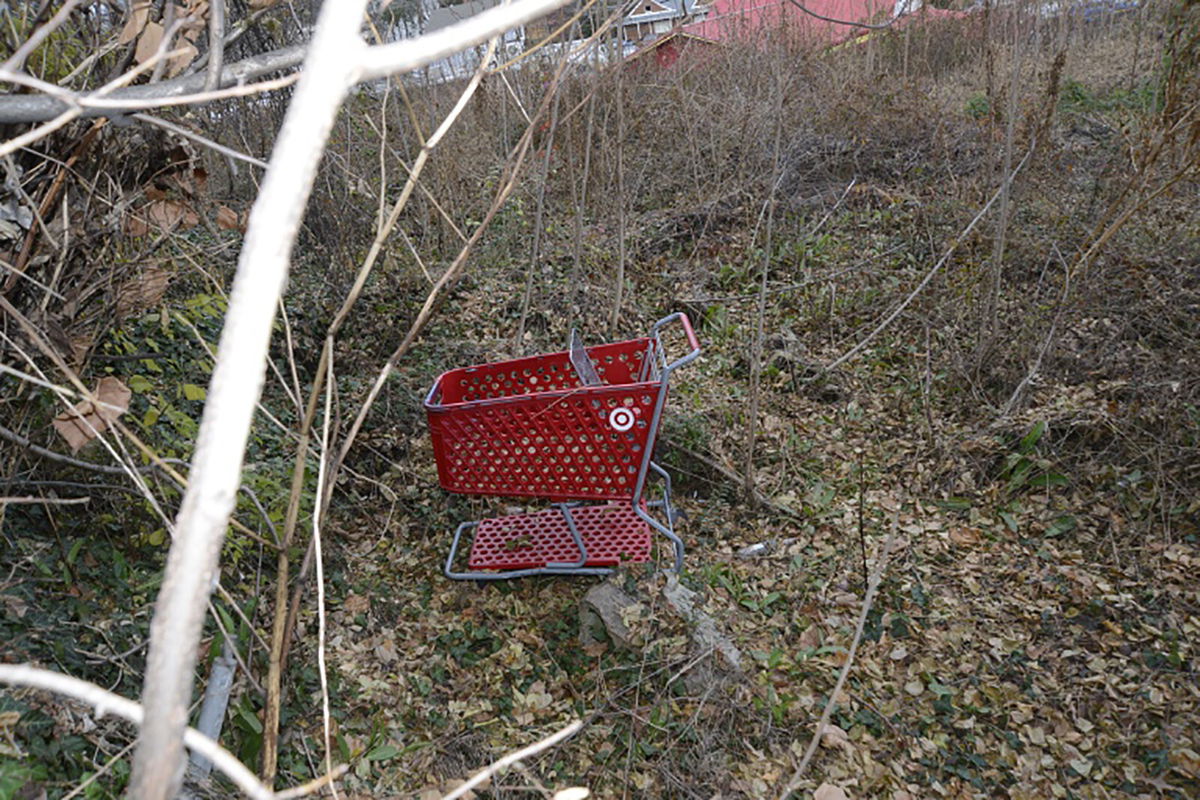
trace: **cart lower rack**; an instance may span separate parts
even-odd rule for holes
[[[684,547],[676,532],[668,474],[651,460],[672,372],[699,357],[700,346],[686,314],[676,313],[656,322],[646,338],[453,370],[440,375],[424,401],[441,485],[448,491],[467,494],[541,498],[559,502],[548,510],[465,523],[457,529],[444,572],[451,578],[489,580],[540,574],[604,574],[622,562],[645,562],[651,558],[653,532],[663,533],[674,546],[674,569],[681,569]],[[678,320],[691,349],[681,358],[667,362],[662,339],[663,327]],[[466,572],[453,568],[466,532],[474,531]],[[643,497],[650,477],[661,478],[662,496],[649,502]],[[604,504],[583,506],[581,500]]]

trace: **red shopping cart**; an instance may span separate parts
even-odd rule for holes
[[[684,546],[674,529],[676,516],[671,504],[669,475],[651,460],[672,372],[699,357],[700,346],[686,314],[679,312],[655,322],[648,337],[448,371],[439,376],[424,401],[442,488],[462,494],[541,498],[555,502],[548,510],[463,523],[456,530],[444,572],[454,579],[493,580],[540,574],[605,574],[621,562],[648,562],[652,553],[651,530],[665,535],[674,546],[674,570],[682,567]],[[681,324],[691,350],[673,362],[666,359],[661,329],[676,320]],[[454,569],[461,541],[468,530],[474,530],[466,571]],[[648,502],[643,496],[650,475],[662,478],[662,497]]]

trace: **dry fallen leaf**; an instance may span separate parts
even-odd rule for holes
[[[148,21],[151,4],[150,0],[142,0],[134,3],[118,40],[118,44],[126,44],[132,41],[142,32]]]
[[[978,528],[966,527],[959,527],[951,530],[949,534],[951,541],[960,546],[970,546],[975,545],[982,541],[982,533]]]
[[[132,393],[119,379],[110,376],[102,379],[92,394],[98,402],[94,404],[90,401],[82,401],[75,406],[73,411],[63,412],[53,420],[52,425],[67,442],[74,453],[92,440],[127,410]]]
[[[804,630],[800,635],[798,644],[801,649],[815,649],[820,646],[823,637],[820,628],[814,624]]]
[[[439,796],[445,796],[458,789],[467,782],[459,778],[442,783]],[[472,800],[477,796],[473,790],[468,790],[461,796],[468,800]]]
[[[584,645],[582,648],[585,653],[590,657],[594,658],[598,657],[604,653],[610,648],[607,642],[598,642],[592,644]]]
[[[182,204],[165,200],[151,204],[147,210],[148,217],[152,223],[162,228],[171,228],[177,225],[185,229],[193,227],[199,223],[199,217],[191,208]]]
[[[130,214],[125,221],[125,233],[130,236],[137,237],[146,235],[150,232],[150,228],[146,221],[140,217],[134,214]]]
[[[364,613],[369,610],[371,605],[370,599],[364,596],[356,594],[350,594],[343,603],[343,607],[348,613],[356,615],[360,613]]]
[[[145,25],[136,47],[135,60],[140,66],[155,56],[162,41],[164,30],[158,22],[149,22]]]
[[[188,195],[193,196],[203,193],[207,185],[207,171],[202,168],[198,167],[190,170],[183,169],[172,174],[168,181]]]
[[[16,618],[23,618],[28,610],[28,605],[23,598],[13,595],[0,595],[0,603],[3,603],[10,615]]]
[[[822,783],[813,794],[813,800],[849,800],[847,793],[841,788],[832,784],[826,783]]]
[[[238,214],[232,209],[223,205],[218,207],[216,223],[218,227],[223,230],[237,230],[241,228]]]
[[[144,269],[141,275],[129,280],[117,292],[116,312],[118,317],[124,318],[156,306],[164,295],[169,283],[170,275],[166,270],[156,264],[152,264]]]
[[[398,656],[394,639],[389,638],[376,645],[374,652],[376,656],[382,663],[389,664],[397,660]]]
[[[199,54],[198,48],[189,41],[179,41],[171,50],[177,54],[170,57],[167,62],[166,77],[170,78],[178,76],[192,63]]]
[[[854,749],[849,740],[847,732],[838,726],[833,724],[827,724],[824,729],[822,735],[821,746],[828,748],[840,748],[847,751],[851,751]]]
[[[1194,751],[1185,747],[1170,752],[1170,762],[1178,772],[1196,779],[1200,779],[1200,756]]]

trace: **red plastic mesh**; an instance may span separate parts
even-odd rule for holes
[[[660,381],[635,382],[650,351],[651,339],[641,339],[589,348],[589,353],[605,386],[581,387],[566,352],[454,370],[440,376],[435,391],[436,401],[425,404],[441,485],[448,491],[469,494],[539,497],[557,500],[584,499],[613,500],[631,497],[646,448],[653,446],[655,431],[649,429],[659,392],[666,390]],[[633,425],[622,432],[610,425],[609,414],[622,407],[632,413]]]
[[[575,563],[580,556],[561,510],[554,508],[547,511],[482,520],[477,527],[468,560],[469,568],[477,570],[505,570],[543,567],[550,563]],[[588,553],[587,566],[614,566],[623,562],[644,562],[650,559],[651,539],[649,527],[628,504],[608,504],[599,506],[572,508],[571,513]]]

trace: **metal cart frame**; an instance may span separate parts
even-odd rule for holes
[[[554,502],[549,510],[461,523],[456,529],[443,572],[451,579],[486,581],[541,575],[606,575],[620,562],[649,560],[649,530],[665,536],[674,547],[673,571],[681,571],[685,547],[675,530],[677,515],[671,501],[671,476],[651,459],[673,372],[695,360],[702,351],[687,315],[678,311],[654,323],[648,337],[586,349],[602,378],[613,382],[586,386],[567,352],[451,370],[439,376],[424,400],[442,487],[457,493],[549,498]],[[679,321],[691,349],[685,355],[668,362],[662,340],[663,327]],[[472,560],[483,539],[483,568],[455,569],[459,549],[468,530],[475,532]],[[532,536],[554,543],[550,550],[559,556],[525,564],[522,539]],[[645,492],[651,475],[661,479],[661,496],[647,501]],[[582,501],[608,501],[601,505],[582,505]],[[637,551],[632,558],[621,547]]]

